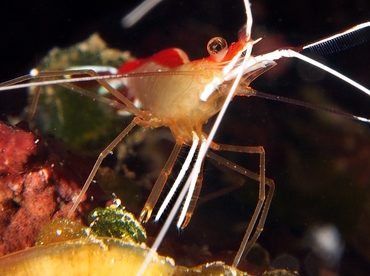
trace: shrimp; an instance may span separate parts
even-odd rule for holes
[[[185,142],[189,144],[191,143],[189,141],[193,140],[190,134],[191,133],[183,133],[182,129],[181,129],[177,131],[175,127],[173,127],[172,132],[175,132],[175,138],[178,137],[178,133],[180,133],[180,137],[183,137],[184,139],[181,143]],[[133,112],[135,115],[139,115],[140,111],[137,111],[134,106],[130,106],[130,102],[129,104],[127,101],[127,105],[129,105],[129,110]],[[145,209],[143,215],[142,213],[143,220],[144,220],[148,219],[149,215],[149,213],[148,209]],[[159,126],[159,124],[157,125],[155,125],[155,122],[151,122],[146,125],[146,126]],[[219,110],[216,109],[220,107],[218,107],[211,112],[211,113],[215,113]],[[202,118],[196,118],[196,120],[194,120],[198,122],[202,120]],[[186,224],[187,224],[189,219],[187,219],[185,223]],[[149,77],[153,77],[154,76],[146,75]]]

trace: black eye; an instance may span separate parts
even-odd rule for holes
[[[220,37],[214,37],[208,42],[207,46],[207,50],[210,55],[214,55],[219,53],[228,47],[227,42],[224,38]]]

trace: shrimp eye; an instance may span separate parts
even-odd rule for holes
[[[207,46],[207,50],[210,55],[210,58],[215,61],[218,62],[222,61],[222,60],[225,56],[228,50],[228,46],[226,41],[224,38],[220,37],[214,37],[208,42]]]
[[[210,55],[214,55],[219,53],[228,47],[227,42],[224,38],[220,37],[214,37],[208,42],[207,46],[207,50]]]

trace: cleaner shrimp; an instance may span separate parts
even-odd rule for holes
[[[245,144],[245,142],[239,142],[241,143],[236,143],[239,144]],[[357,109],[355,109],[354,113],[357,114],[357,111],[356,113]],[[260,89],[263,91],[268,90],[266,89]],[[327,34],[326,32],[326,36],[328,33],[330,34],[330,32],[328,32]],[[345,27],[350,27],[348,25]],[[298,45],[300,44],[295,43]],[[337,29],[336,31],[338,31]],[[328,88],[327,90],[329,90]],[[254,3],[253,2],[253,4],[254,4]],[[342,29],[343,29],[343,28],[342,27]],[[231,40],[230,39],[230,41],[231,41]],[[261,41],[261,43],[262,43],[262,42]],[[292,42],[292,44],[293,44],[293,43]],[[345,96],[344,97],[345,99]],[[365,98],[365,100],[366,100],[366,99]],[[248,142],[248,144],[249,144],[249,143]],[[257,144],[258,144],[258,143],[257,142]]]

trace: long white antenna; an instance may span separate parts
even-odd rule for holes
[[[124,28],[128,28],[132,27],[135,24],[143,17],[152,9],[163,0],[146,0],[143,2],[128,14],[122,19],[121,24]]]

